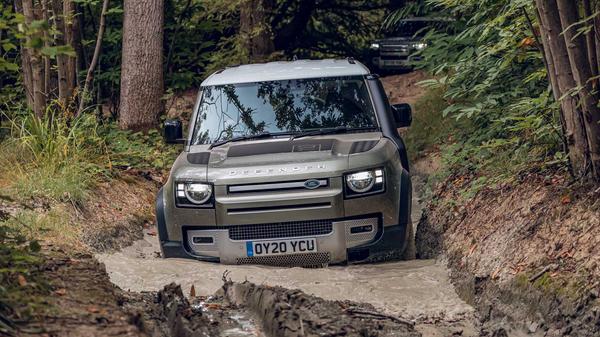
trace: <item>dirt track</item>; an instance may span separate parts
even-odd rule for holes
[[[334,266],[322,269],[280,268],[257,266],[233,266],[179,259],[166,260],[159,257],[158,241],[154,229],[146,231],[143,239],[117,253],[97,255],[98,259],[105,264],[111,280],[124,290],[138,291],[158,291],[169,283],[174,282],[181,285],[185,295],[189,294],[193,285],[195,296],[210,296],[223,287],[222,277],[225,271],[229,272],[228,277],[237,282],[250,281],[258,285],[277,286],[289,289],[299,289],[304,292],[327,300],[348,301],[372,305],[374,310],[417,323],[415,328],[425,336],[479,336],[473,309],[460,299],[449,280],[448,271],[443,262],[432,260],[421,260],[364,265],[344,266]],[[413,103],[422,92],[414,83],[424,78],[419,72],[405,75],[384,78],[384,83],[393,104],[401,101]],[[415,192],[413,211],[413,222],[417,224],[421,214],[421,207],[418,197],[422,188],[422,180],[432,166],[427,160],[413,164]]]

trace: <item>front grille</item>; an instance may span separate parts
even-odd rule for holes
[[[326,267],[330,261],[330,254],[326,252],[317,252],[315,253],[311,253],[291,255],[268,256],[250,257],[238,258],[235,262],[239,265],[244,264],[255,264],[284,267],[294,267],[317,268]]]
[[[287,222],[267,224],[247,225],[238,225],[229,227],[229,238],[233,240],[250,240],[269,239],[309,236],[326,235],[331,233],[333,229],[331,220],[313,220],[311,221],[305,221]]]
[[[276,191],[293,190],[301,189],[302,190],[310,189],[310,190],[324,187],[328,187],[329,183],[328,179],[307,179],[309,180],[274,182],[254,184],[234,185],[228,186],[228,193],[260,192]]]
[[[392,52],[409,53],[410,49],[410,47],[406,45],[382,45],[380,51],[383,52]]]

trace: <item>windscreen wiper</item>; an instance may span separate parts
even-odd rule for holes
[[[315,130],[300,132],[293,135],[290,139],[290,141],[300,138],[304,137],[322,135],[341,133],[344,133],[348,131],[348,128],[344,126],[339,126],[341,127],[326,128],[322,128]]]
[[[209,149],[223,145],[231,142],[235,142],[248,140],[252,140],[268,138],[275,137],[275,136],[288,135],[292,133],[293,132],[278,132],[274,133],[268,132],[264,132],[256,134],[240,136],[232,138],[214,142],[209,146]]]
[[[340,127],[324,128],[303,132],[297,133],[293,135],[290,139],[290,141],[296,139],[304,137],[313,136],[333,134],[350,132],[355,131],[375,130],[378,128],[374,127],[350,128],[343,126],[338,126]]]

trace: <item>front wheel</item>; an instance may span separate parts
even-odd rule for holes
[[[403,260],[414,260],[416,257],[416,250],[415,237],[414,232],[415,234],[414,227],[411,220],[409,221],[407,225],[405,245],[405,248],[402,257]]]

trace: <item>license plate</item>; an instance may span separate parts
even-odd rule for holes
[[[275,241],[246,241],[247,255],[248,257],[259,256],[270,256],[277,255],[296,254],[312,252],[317,252],[316,238],[304,238],[302,239],[279,240]]]

